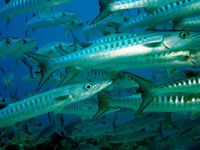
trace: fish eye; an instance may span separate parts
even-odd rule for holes
[[[12,44],[11,43],[10,39],[6,39],[6,43],[8,44]]]
[[[128,16],[127,18],[126,16],[124,19],[125,22],[128,22],[129,20]]]
[[[89,84],[88,83],[85,87],[86,90],[90,90],[92,86]]]
[[[129,81],[133,82],[134,81],[135,81],[133,77],[129,77]]]
[[[190,36],[189,35],[187,32],[183,32],[181,33],[180,34],[181,38],[186,39]]]
[[[23,43],[26,44],[27,43],[26,40],[23,40]]]
[[[62,16],[65,17],[66,15],[66,13],[63,13]]]

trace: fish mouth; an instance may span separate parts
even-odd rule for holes
[[[112,84],[112,81],[110,80],[105,81],[101,86],[100,84],[99,90],[101,90],[107,87]]]
[[[36,42],[38,40],[34,38],[35,39],[31,39],[30,42]]]

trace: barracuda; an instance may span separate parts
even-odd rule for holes
[[[71,114],[76,115],[82,119],[83,120],[88,119],[92,119],[92,118],[98,110],[98,100],[96,99],[89,99],[75,103],[72,104],[67,106],[61,111],[58,113],[65,114]],[[112,109],[108,111],[105,113],[110,113],[118,111],[120,109]]]
[[[200,40],[198,32],[192,32],[188,33],[188,32],[177,31],[161,32],[159,31],[156,37],[156,32],[149,34],[149,37],[142,38],[140,37],[129,38],[99,45],[95,45],[90,47],[64,56],[59,58],[50,58],[40,55],[32,53],[25,53],[29,56],[38,61],[43,75],[39,84],[38,89],[45,83],[48,78],[53,72],[55,70],[64,67],[68,67],[68,71],[72,73],[67,76],[69,82],[73,78],[80,72],[83,70],[87,70],[96,69],[96,66],[98,66],[98,69],[110,69],[115,65],[117,61],[122,61],[126,59],[136,59],[136,57],[143,57],[146,55],[162,52],[172,51],[177,50],[191,48],[191,44],[194,44]],[[103,64],[107,62],[107,66],[101,65],[101,68],[99,68],[99,64]],[[126,69],[131,69],[127,67]]]
[[[24,40],[23,38],[23,43],[20,47],[19,49],[18,49],[12,54],[14,59],[21,59],[25,52],[29,52],[30,51],[36,46],[37,42],[37,41],[38,40],[34,39],[25,38]]]
[[[186,51],[182,50],[183,51],[175,51],[152,54],[147,55],[142,57],[138,57],[133,59],[131,58],[126,58],[126,59],[114,62],[113,63],[113,67],[109,69],[112,70],[123,70],[129,68],[146,68],[163,67],[167,67],[172,68],[174,69],[178,67],[191,66],[198,66],[200,63],[199,64],[200,58],[200,51],[198,50],[193,50],[189,51],[185,50]],[[102,66],[110,68],[108,67],[110,67],[109,63],[99,63],[101,64],[94,66],[97,68],[102,68]]]
[[[172,94],[157,96],[151,96],[152,98],[151,104],[150,102],[149,105],[145,107],[144,112],[193,112],[198,113],[200,110],[200,106],[199,108],[200,102],[200,98],[199,94],[197,94],[191,97],[190,95],[184,94],[180,94],[172,93]],[[111,108],[121,107],[125,107],[133,109],[136,111],[139,110],[143,102],[142,95],[143,94],[135,94],[130,96],[120,97],[113,97],[105,92],[101,92],[100,94],[99,92],[99,109],[98,111],[93,118],[93,120],[96,119],[107,111]]]
[[[180,20],[175,21],[173,22],[174,24],[173,28],[176,30],[194,30],[192,31],[197,30],[200,28],[200,16],[197,17],[187,18]]]
[[[12,18],[14,16],[25,13],[37,10],[44,10],[54,6],[62,5],[63,4],[72,1],[70,0],[13,0],[8,3],[3,7],[0,10],[0,19],[5,18]]]
[[[7,55],[12,53],[23,45],[23,39],[19,38],[5,37],[3,38],[1,38],[0,41],[0,57],[6,58]]]
[[[59,88],[52,90],[46,92],[23,100],[12,104],[10,104],[6,107],[0,110],[0,127],[4,127],[6,126],[13,125],[14,123],[29,119],[30,118],[38,116],[49,112],[54,111],[58,113],[60,111],[66,106],[71,104],[85,99],[91,96],[92,96],[98,92],[109,86],[112,83],[109,81],[101,81],[103,82],[99,82],[87,83],[70,85],[65,87]]]
[[[78,16],[77,14],[65,11],[56,11],[58,12],[54,11],[56,12],[51,12],[47,14],[41,14],[35,17],[26,23],[26,28],[28,29],[32,29],[34,31],[35,29],[49,27],[56,27],[58,26],[69,22],[76,18]]]
[[[200,6],[200,0],[181,0],[178,2],[176,2],[168,4],[157,9],[152,13],[150,14],[145,14],[141,16],[139,16],[125,24],[120,27],[119,31],[122,32],[138,28],[148,27],[149,28],[153,28],[162,23],[172,20],[176,20],[191,16],[200,14],[199,10]]]
[[[179,0],[169,0],[165,1],[161,0],[99,0],[99,4],[101,8],[100,9],[100,14],[96,17],[92,23],[93,23],[97,22],[106,17],[114,12],[121,10],[137,8],[144,8],[148,10],[149,13],[161,5],[163,5],[174,2],[181,1]]]
[[[146,80],[138,76],[134,75],[133,75],[135,80],[140,86],[140,88],[142,92],[143,101],[136,114],[137,115],[138,115],[153,101],[154,97],[156,97],[159,95],[170,95],[170,94],[174,95],[178,93],[185,95],[186,93],[187,97],[188,101],[189,101],[195,97],[193,96],[195,96],[199,95],[200,87],[200,78],[199,76],[195,76],[190,78],[188,78],[181,80],[169,82],[165,84],[157,85],[155,85],[149,81]]]
[[[114,14],[98,22],[91,24],[89,24],[83,28],[83,33],[87,40],[89,40],[89,37],[93,35],[96,35],[101,34],[106,35],[114,33],[116,33],[120,25],[124,23],[129,21],[129,17],[122,16],[121,14],[115,14],[114,16]]]

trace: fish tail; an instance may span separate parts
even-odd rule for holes
[[[105,113],[110,109],[112,108],[109,103],[109,102],[112,98],[111,95],[109,95],[106,91],[102,91],[98,93],[98,98],[99,102],[98,106],[99,106],[98,110],[94,116],[93,116],[92,120],[95,120]]]
[[[65,76],[61,83],[60,83],[58,87],[64,86],[66,84],[70,81],[83,70],[79,69],[81,68],[75,67],[68,67],[64,70],[66,71],[66,75]]]
[[[140,89],[142,92],[142,96],[143,100],[142,103],[137,111],[135,115],[135,117],[139,117],[143,111],[152,101],[154,97],[154,93],[152,92],[151,91],[151,90],[154,85],[154,84],[149,81],[146,80],[138,76],[134,75],[133,76],[133,77],[138,84],[140,85]]]
[[[55,68],[51,67],[52,58],[49,58],[49,57],[38,54],[33,53],[29,52],[28,53],[24,53],[27,55],[31,57],[37,61],[38,61],[39,65],[41,69],[42,76],[37,89],[38,91],[41,88],[48,79],[51,74],[53,73],[54,69]]]
[[[108,5],[114,0],[105,0],[107,1],[103,0],[99,0],[99,5],[101,8],[100,7],[100,12],[98,16],[90,23],[93,24],[99,21],[112,14],[112,13],[108,8],[107,10]]]

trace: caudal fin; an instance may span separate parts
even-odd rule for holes
[[[73,79],[75,76],[79,74],[82,70],[80,68],[76,67],[69,67],[65,69],[66,73],[65,77],[64,78],[60,84],[59,87],[63,86]]]
[[[152,101],[154,97],[154,93],[151,92],[151,90],[154,85],[154,84],[149,81],[146,80],[138,76],[134,75],[133,76],[133,77],[138,84],[140,85],[140,89],[142,92],[142,96],[143,100],[142,103],[136,113],[135,116],[138,117],[142,112]]]
[[[91,22],[91,24],[95,23],[103,19],[113,13],[111,12],[113,11],[111,11],[107,8],[109,5],[113,0],[99,0],[100,12],[98,16]]]
[[[42,76],[37,89],[38,91],[41,88],[48,79],[51,74],[53,73],[54,69],[51,65],[52,58],[49,58],[49,57],[38,54],[33,53],[29,52],[28,53],[24,53],[27,55],[31,57],[37,61],[38,61],[39,65],[41,69]]]
[[[103,91],[102,91],[98,93],[98,95],[99,105],[98,103],[99,107],[97,113],[93,116],[92,120],[94,120],[98,118],[102,115],[106,113],[108,110],[112,108],[109,104],[109,102],[112,98],[107,92]]]

